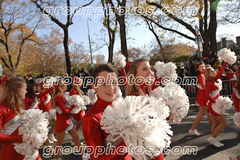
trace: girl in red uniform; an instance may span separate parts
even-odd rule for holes
[[[219,83],[217,81],[221,76],[226,67],[227,63],[225,62],[218,73],[218,75],[215,70],[211,67],[206,68],[205,74],[206,82],[206,87],[205,94],[206,98],[211,102],[208,105],[208,111],[212,116],[212,123],[211,134],[212,136],[208,139],[209,143],[215,146],[216,147],[220,147],[224,146],[223,144],[216,140],[216,138],[221,131],[227,126],[227,123],[225,118],[224,115],[217,114],[212,108],[212,104],[216,102],[216,101],[220,95],[221,87]]]
[[[48,85],[45,85],[45,88],[42,82],[40,85],[40,95],[43,94],[45,95],[42,95],[44,96],[40,97],[40,102],[41,110],[44,112],[49,112],[51,109],[51,97],[50,93],[47,93],[45,92],[50,88],[46,86]],[[52,142],[56,142],[57,141],[55,137],[54,138],[55,123],[55,119],[52,120],[52,125],[50,130],[49,133],[48,137]],[[46,94],[44,94],[44,93],[46,93]]]
[[[105,131],[101,129],[100,123],[102,116],[103,113],[105,109],[108,105],[112,105],[112,102],[116,99],[118,87],[117,82],[117,72],[113,67],[112,65],[108,64],[101,64],[94,69],[92,73],[92,74],[93,79],[94,77],[95,83],[92,88],[97,92],[98,98],[94,105],[86,112],[86,114],[83,119],[83,133],[86,144],[92,149],[91,153],[89,153],[91,157],[91,160],[132,160],[131,156],[127,153],[121,153],[119,155],[117,151],[108,153],[107,153],[101,149],[107,146],[106,145],[105,139],[106,139],[108,135]],[[123,142],[118,146],[116,146],[117,148],[121,146],[125,146],[124,142]],[[106,81],[100,84],[101,79]],[[106,78],[109,77],[109,74],[111,78]]]
[[[240,79],[239,75],[240,77],[239,72],[237,75],[238,79],[237,84],[234,85],[232,92],[232,96],[234,105],[236,112],[240,112]],[[238,157],[230,157],[230,160],[240,160],[240,155],[236,156]]]
[[[55,150],[56,155],[56,159],[59,159],[59,150],[61,147],[63,143],[66,132],[68,132],[71,136],[76,146],[80,147],[81,146],[79,137],[75,128],[71,120],[70,119],[70,112],[74,107],[75,106],[71,106],[71,107],[67,109],[65,106],[67,102],[64,96],[63,95],[66,90],[67,90],[67,86],[62,83],[62,81],[60,81],[59,84],[54,87],[52,98],[52,107],[57,109],[60,110],[56,112],[56,117],[57,117],[55,125],[55,131],[57,136],[56,151]]]
[[[25,95],[27,92],[26,90],[27,86],[24,80],[16,77],[10,77],[12,78],[4,77],[6,78],[2,79],[2,83],[0,87],[0,128],[1,132],[0,133],[0,138],[1,148],[0,159],[7,160],[23,160],[25,156],[17,153],[14,148],[14,143],[22,143],[23,139],[21,135],[18,135],[18,129],[21,125],[21,115],[24,108],[24,103]],[[31,159],[41,159],[40,154],[37,152],[31,156]]]
[[[131,65],[129,69],[128,76],[127,90],[126,95],[132,95],[137,96],[144,95],[148,95],[152,94],[152,85],[154,85],[156,87],[153,83],[153,80],[154,74],[149,63],[147,59],[142,58],[142,59],[135,60]],[[164,157],[162,153],[159,156],[151,160],[164,160]],[[136,83],[130,84],[135,81]],[[137,81],[138,82],[140,83],[137,84]]]
[[[75,80],[73,86],[70,91],[69,94],[69,96],[78,95],[82,95],[84,94],[82,90],[80,88],[82,84],[82,79],[79,78]],[[80,111],[80,112],[76,114],[72,114],[73,118],[76,122],[76,129],[78,133],[79,130],[82,126],[82,120],[85,114],[85,111]]]
[[[211,124],[212,124],[211,117],[208,112],[208,102],[205,96],[205,78],[204,74],[205,70],[205,64],[202,62],[198,62],[200,63],[197,63],[196,67],[198,71],[198,75],[197,90],[197,102],[199,105],[199,112],[196,118],[195,119],[193,124],[189,132],[190,133],[196,136],[200,136],[201,135],[196,129],[198,125],[202,119],[203,117],[206,113],[207,111],[207,117],[210,123]]]
[[[28,84],[27,87],[27,92],[28,92],[24,101],[25,103],[25,109],[39,109],[39,104],[40,106],[38,99],[39,98],[43,97],[44,96],[53,90],[53,88],[48,89],[44,91],[39,94],[35,94],[35,89],[33,84]]]

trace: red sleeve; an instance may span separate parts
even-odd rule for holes
[[[4,135],[0,134],[0,143],[22,143],[23,141],[23,140],[22,136],[18,135],[14,136],[10,135],[12,136],[6,135]]]
[[[0,134],[0,143],[21,143],[23,141],[22,136],[18,135],[14,136],[4,135]],[[0,113],[0,130],[1,130],[3,123],[4,115],[1,111]],[[0,107],[2,107],[1,105]]]
[[[217,74],[215,78],[218,79],[220,78],[226,67],[227,63],[225,61],[224,63],[220,70]]]
[[[45,95],[53,90],[53,87],[52,87],[48,89],[44,91],[43,91],[36,95],[37,97],[38,98],[39,98]]]
[[[83,134],[86,144],[90,149],[91,147],[91,152],[89,153],[91,157],[91,160],[105,160],[116,159],[117,156],[119,156],[117,151],[113,152],[115,154],[107,154],[101,151],[101,149],[105,148],[103,131],[100,126],[98,122],[91,117],[85,117],[83,120]],[[124,142],[123,142],[118,146],[123,146],[124,144]]]
[[[56,104],[56,106],[60,107],[60,109],[61,109],[63,113],[68,114],[69,114],[69,113],[74,107],[74,105],[72,106],[68,109],[65,107],[65,103],[63,99],[64,97],[62,95],[58,95],[55,100]]]
[[[205,85],[205,80],[203,76],[204,75],[199,75],[198,78],[198,82],[202,87],[204,91],[205,89],[206,86]]]
[[[208,81],[206,87],[205,94],[206,98],[212,102],[214,102],[213,98],[209,97],[211,96],[209,95],[212,90],[213,84],[213,82],[212,81]]]

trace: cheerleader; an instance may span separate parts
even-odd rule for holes
[[[199,136],[201,135],[196,129],[198,125],[202,119],[203,117],[206,113],[207,111],[207,117],[210,123],[211,124],[212,124],[211,119],[211,117],[208,112],[208,102],[205,96],[205,78],[204,74],[205,70],[205,64],[202,62],[198,62],[196,66],[198,73],[197,72],[198,76],[197,93],[197,102],[199,105],[199,112],[196,118],[195,119],[193,124],[190,130],[189,129],[189,133],[195,135],[195,136]]]
[[[235,84],[232,91],[232,95],[234,106],[236,110],[236,112],[240,112],[240,83],[239,72],[238,74],[238,79],[237,84]],[[230,157],[230,160],[240,160],[240,155],[236,156],[238,157]]]
[[[21,114],[25,107],[24,106],[24,101],[26,93],[27,86],[24,80],[16,77],[12,77],[10,78],[6,77],[2,79],[2,83],[0,87],[0,131],[1,129],[0,138],[1,148],[0,159],[15,160],[23,160],[25,156],[20,154],[15,151],[14,147],[14,143],[22,143],[24,138],[20,135],[18,135],[18,129],[21,125]],[[30,159],[41,159],[40,154],[37,152],[31,156]]]
[[[152,94],[152,85],[156,86],[154,82],[153,84],[154,76],[154,74],[149,63],[147,59],[143,58],[141,59],[135,60],[131,65],[129,69],[128,76],[127,90],[126,95],[132,95],[137,96],[144,95],[148,95]],[[162,153],[159,156],[151,160],[164,160],[164,157]],[[132,84],[131,83],[131,82],[137,82]],[[138,83],[139,82],[141,83]]]
[[[63,95],[66,90],[67,90],[67,86],[63,84],[62,80],[61,82],[60,80],[59,85],[54,86],[54,88],[52,98],[52,106],[54,109],[55,107],[57,111],[56,116],[57,117],[55,125],[55,131],[57,136],[56,149],[55,154],[56,152],[56,159],[59,159],[59,150],[61,147],[63,143],[66,132],[68,132],[72,138],[76,146],[80,147],[81,145],[79,137],[75,128],[71,120],[70,119],[70,111],[75,107],[73,106],[69,107],[71,108],[66,108],[65,106],[67,102]],[[80,153],[82,152],[81,150]]]
[[[45,92],[48,91],[49,88],[48,87],[44,87],[42,82],[39,86],[40,90],[40,95],[44,95],[41,97],[40,98],[40,102],[41,110],[44,112],[50,112],[51,108],[51,95],[48,93]],[[55,119],[53,119],[52,122],[52,126],[49,132],[49,133],[48,137],[50,141],[55,142],[57,141],[55,137],[54,138],[55,123]],[[51,91],[53,89],[52,87]]]
[[[221,76],[226,67],[227,63],[225,62],[218,73],[218,75],[215,70],[211,67],[206,68],[205,74],[206,84],[205,97],[206,95],[207,100],[211,101],[210,102],[208,105],[208,111],[212,116],[212,121],[211,136],[212,137],[208,138],[208,142],[218,148],[223,146],[225,145],[216,140],[216,138],[221,131],[227,126],[227,123],[225,118],[224,115],[217,114],[212,108],[212,104],[216,102],[216,101],[220,95],[221,88],[221,84],[217,81]]]
[[[53,88],[48,89],[44,91],[39,94],[35,94],[35,88],[33,84],[27,84],[27,92],[25,100],[24,99],[25,105],[25,109],[39,109],[40,104],[39,103],[38,98],[40,98],[44,96],[53,90]]]
[[[80,78],[76,79],[74,81],[73,87],[70,89],[69,96],[78,95],[82,95],[84,94],[82,90],[80,88],[82,84],[82,79]],[[76,131],[78,132],[79,130],[82,126],[82,120],[85,114],[85,111],[81,110],[83,111],[80,111],[80,112],[76,114],[72,114],[73,118],[76,122]]]
[[[106,147],[106,144],[105,139],[106,139],[108,135],[105,131],[101,129],[100,123],[102,116],[103,113],[105,109],[108,105],[112,105],[112,102],[116,99],[118,87],[117,82],[117,75],[118,73],[112,65],[108,64],[101,64],[94,69],[92,73],[92,76],[95,80],[92,88],[96,91],[98,96],[97,100],[93,105],[88,111],[84,117],[83,120],[83,126],[82,128],[85,141],[87,146],[91,147],[94,151],[90,153],[91,159],[92,160],[106,160],[110,159],[127,160],[132,160],[132,157],[127,153],[121,153],[119,155],[117,151],[111,154],[104,152],[101,151],[97,148],[102,147],[102,148]],[[115,147],[118,147],[125,146],[124,142],[122,142],[122,143]],[[104,82],[100,84],[101,79],[102,80],[106,80]],[[100,77],[104,79],[102,79],[98,78]],[[110,78],[106,78],[110,76]]]

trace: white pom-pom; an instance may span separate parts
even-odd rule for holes
[[[94,91],[96,90],[90,89],[87,91],[87,95],[90,99],[90,103],[93,104],[97,101],[97,93]]]
[[[79,112],[79,111],[86,110],[86,108],[84,100],[81,96],[77,95],[72,95],[74,96],[70,96],[68,99],[68,102],[67,102],[69,106],[70,106],[74,105],[75,107],[76,108],[72,109],[70,113],[75,114]]]
[[[114,56],[113,61],[115,66],[119,68],[127,66],[126,65],[126,57],[122,54],[118,54]]]
[[[170,113],[169,122],[172,123],[180,123],[183,118],[187,115],[189,108],[189,100],[187,95],[186,94],[184,89],[176,83],[170,82],[171,83],[167,83],[165,87],[160,87],[162,86],[157,87],[153,92],[152,96],[157,97],[161,97],[169,107],[170,109]]]
[[[230,49],[224,48],[220,50],[217,54],[218,58],[220,61],[224,60],[226,62],[230,64],[234,64],[236,62],[237,58],[234,51],[233,53]]]
[[[156,71],[157,78],[166,77],[167,77],[172,81],[176,79],[177,79],[177,75],[176,71],[177,67],[174,63],[170,62],[165,64],[162,62],[159,61],[155,63],[154,68]]]
[[[108,106],[103,113],[101,122],[102,128],[105,132],[110,134],[107,138],[107,142],[113,143],[122,138],[128,147],[134,147],[141,146],[145,148],[145,149],[149,146],[153,147],[154,149],[147,153],[140,154],[134,153],[130,153],[136,160],[146,159],[149,157],[153,158],[159,155],[164,148],[170,145],[170,135],[172,135],[169,124],[167,123],[166,118],[169,114],[169,108],[165,104],[161,98],[150,97],[144,96],[128,96],[124,99],[121,97],[112,103],[114,107]]]
[[[118,86],[117,94],[116,98],[117,96],[117,98],[122,97],[122,93],[120,88]]]
[[[238,113],[235,113],[233,119],[235,124],[239,129],[240,127],[240,112],[236,112]]]
[[[80,96],[82,97],[84,101],[84,105],[89,105],[91,102],[89,97],[85,95]]]
[[[28,109],[30,110],[26,110],[22,116],[22,124],[19,128],[19,134],[23,136],[23,143],[15,144],[15,149],[19,154],[26,155],[31,155],[35,153],[43,144],[47,139],[48,137],[48,125],[49,123],[47,118],[48,118],[47,114],[42,113],[42,110],[34,109]]]
[[[224,114],[226,111],[227,110],[231,108],[232,106],[232,102],[230,98],[229,97],[225,97],[221,96],[216,100],[216,102],[212,104],[212,108],[214,111],[215,112],[219,114]]]

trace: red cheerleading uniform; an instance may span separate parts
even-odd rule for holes
[[[132,157],[127,153],[120,155],[117,151],[112,154],[107,154],[102,152],[97,148],[100,147],[104,147],[105,145],[105,140],[109,134],[105,132],[105,131],[101,129],[100,122],[102,118],[102,115],[104,111],[108,105],[112,105],[112,102],[107,102],[103,100],[98,97],[97,101],[95,103],[86,113],[86,114],[83,119],[83,127],[82,125],[83,134],[86,144],[94,150],[90,153],[89,153],[91,157],[91,160],[111,160],[109,159],[116,160],[132,160]],[[126,146],[124,142],[123,142],[117,147],[122,146]]]
[[[44,112],[49,112],[51,109],[51,95],[48,93],[44,95],[45,96],[40,97],[40,104],[41,108],[43,111]],[[45,91],[41,91],[40,94],[41,94]]]
[[[222,74],[226,67],[227,63],[225,61],[224,63],[220,70],[216,76],[217,77],[211,78],[213,80],[208,81],[206,85],[206,89],[205,94],[206,98],[211,102],[208,105],[208,111],[211,115],[215,116],[219,116],[220,115],[216,113],[212,108],[212,103],[216,103],[215,102],[218,98],[220,96],[220,92],[222,87],[216,80],[220,78]]]
[[[70,112],[74,107],[75,106],[71,106],[68,110],[65,106],[65,105],[67,102],[64,96],[62,95],[64,94],[59,94],[61,95],[56,96],[55,101],[55,105],[60,108],[62,112],[61,114],[57,112],[56,111],[56,116],[57,118],[55,124],[55,132],[57,133],[61,133],[65,131],[70,124]]]
[[[72,114],[73,118],[75,121],[79,121],[79,120],[83,119],[84,115],[85,115],[85,111],[81,110],[83,111],[81,111],[76,114]],[[69,96],[75,95],[79,95],[76,89],[72,88],[71,89],[69,93]]]
[[[53,87],[51,88],[41,92],[40,93],[35,95],[33,99],[32,99],[28,96],[26,96],[24,101],[25,105],[25,109],[27,110],[28,109],[39,109],[39,104],[40,106],[38,99],[38,98],[42,98],[43,97],[47,95],[45,94],[47,94],[53,90]]]
[[[207,106],[208,104],[208,100],[206,99],[205,92],[205,86],[206,88],[205,83],[205,79],[204,72],[200,72],[200,74],[198,76],[197,92],[197,102],[199,105],[200,106]]]
[[[1,129],[0,136],[1,149],[0,158],[2,160],[23,160],[25,156],[20,154],[15,151],[13,142],[14,143],[22,143],[23,141],[22,136],[20,135],[18,135],[18,129],[21,125],[21,122],[20,115],[17,114],[11,107],[9,103],[5,101],[6,102],[1,103],[0,106],[0,131]],[[37,152],[30,158],[35,159],[39,159],[41,158],[39,153]]]
[[[240,112],[240,95],[238,91],[238,85],[236,85],[238,84],[234,85],[232,92],[232,95],[234,106],[236,110],[236,112]]]

